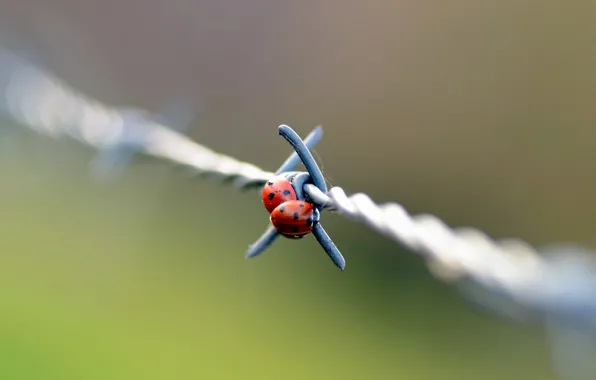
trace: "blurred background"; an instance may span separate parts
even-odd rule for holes
[[[593,177],[595,143],[596,53],[593,42],[596,3],[544,1],[302,1],[298,2],[205,0],[187,1],[0,0],[0,43],[30,49],[38,63],[86,95],[115,106],[137,106],[154,112],[181,93],[195,98],[198,115],[186,134],[211,148],[274,171],[291,151],[276,133],[277,125],[287,123],[303,136],[320,123],[326,133],[316,152],[329,181],[350,193],[364,191],[380,202],[399,201],[410,213],[433,213],[452,226],[475,226],[495,237],[521,237],[536,246],[566,240],[593,247],[596,181]],[[543,330],[537,325],[516,323],[487,313],[464,300],[455,288],[434,279],[421,259],[361,225],[324,213],[323,223],[347,259],[346,272],[337,271],[312,237],[298,242],[280,240],[261,257],[247,262],[242,256],[269,221],[256,190],[242,193],[215,182],[197,179],[158,161],[137,156],[119,179],[108,183],[94,181],[88,168],[94,151],[70,140],[55,140],[3,123],[0,199],[0,379],[287,379],[556,380]]]

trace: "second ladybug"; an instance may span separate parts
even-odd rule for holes
[[[291,200],[282,203],[271,212],[270,220],[273,225],[282,236],[295,239],[301,238],[308,234],[312,231],[314,224],[318,223],[319,215],[319,211],[314,208],[310,203],[299,200]]]
[[[284,202],[297,200],[297,195],[291,183],[286,178],[280,177],[276,177],[267,182],[262,189],[262,200],[265,207],[270,214],[277,207]]]

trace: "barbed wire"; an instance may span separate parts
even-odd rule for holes
[[[315,186],[308,184],[303,188],[314,203],[328,210],[364,223],[374,230],[398,242],[424,257],[433,273],[439,278],[450,281],[459,280],[463,290],[477,302],[502,312],[506,308],[495,300],[506,299],[510,305],[539,315],[559,332],[561,327],[582,325],[582,331],[596,332],[596,260],[594,254],[588,249],[572,245],[553,246],[540,252],[520,239],[491,240],[485,233],[473,228],[452,229],[435,216],[423,215],[412,216],[398,203],[377,204],[363,192],[348,196],[341,187],[333,187],[325,194]],[[3,96],[0,100],[0,110],[14,121],[37,132],[55,137],[67,136],[104,151],[116,148],[135,150],[180,165],[221,180],[229,180],[231,185],[240,189],[260,187],[275,174],[254,165],[214,151],[193,141],[165,125],[159,117],[144,110],[131,108],[121,109],[104,105],[71,89],[56,77],[4,48],[0,47],[0,86]],[[485,291],[479,294],[471,289]]]
[[[0,81],[3,97],[0,101],[0,108],[16,122],[37,132],[55,137],[67,136],[99,149],[108,149],[114,146],[132,147],[149,155],[192,168],[198,173],[202,173],[223,179],[233,179],[232,185],[239,188],[246,188],[262,185],[272,174],[253,165],[215,152],[156,122],[156,116],[142,109],[114,109],[106,106],[67,87],[58,79],[46,71],[33,65],[7,49],[0,47]]]

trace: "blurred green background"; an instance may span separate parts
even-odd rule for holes
[[[352,192],[365,191],[378,201],[398,201],[413,213],[431,212],[453,226],[475,226],[495,237],[522,237],[536,246],[565,239],[593,247],[595,129],[596,49],[593,45],[595,4],[586,2],[522,1],[369,1],[158,1],[4,0],[0,7],[0,30],[14,40],[36,48],[42,64],[75,88],[106,103],[156,110],[180,93],[196,96],[198,116],[188,135],[212,148],[273,171],[289,155],[290,147],[277,136],[276,126],[286,122],[304,136],[319,123],[326,134],[316,151],[330,182]],[[324,213],[325,226],[348,260],[345,273],[338,272],[311,237],[299,242],[280,240],[260,258],[246,262],[242,254],[266,227],[267,217],[256,192],[241,193],[214,182],[195,178],[162,162],[138,157],[117,182],[93,182],[88,167],[94,151],[67,140],[57,141],[23,130],[16,145],[2,151],[0,270],[0,379],[380,379],[445,380],[555,379],[541,327],[517,324],[485,313],[462,299],[455,289],[432,278],[421,259],[361,225]]]

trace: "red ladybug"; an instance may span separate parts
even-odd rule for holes
[[[297,200],[297,195],[291,183],[286,178],[280,177],[276,177],[266,183],[262,190],[262,200],[265,207],[269,213],[270,213],[281,204],[287,201]]]
[[[279,205],[272,211],[270,219],[272,224],[282,236],[289,238],[301,238],[311,232],[314,224],[316,223],[315,216],[315,211],[311,203],[299,200],[290,200]]]

